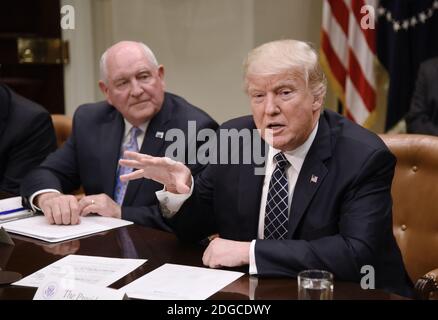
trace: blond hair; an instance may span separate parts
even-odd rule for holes
[[[266,43],[250,51],[244,63],[245,91],[248,89],[247,79],[249,75],[269,75],[287,73],[292,73],[303,77],[307,86],[310,90],[313,96],[324,98],[326,93],[326,78],[318,62],[318,55],[315,49],[308,43],[296,40],[280,40]]]

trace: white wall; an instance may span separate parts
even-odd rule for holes
[[[149,45],[156,55],[159,62],[165,66],[167,90],[180,95],[206,111],[219,122],[238,116],[250,113],[248,101],[243,91],[242,76],[242,63],[249,50],[264,42],[285,38],[294,38],[309,41],[319,46],[322,0],[159,0],[93,0],[91,4],[91,27],[87,35],[92,41],[92,45],[86,48],[82,46],[80,50],[91,50],[93,54],[93,61],[88,61],[87,76],[93,69],[93,84],[75,83],[78,87],[93,86],[95,100],[103,99],[97,87],[98,74],[98,61],[103,51],[113,43],[124,39],[142,41]],[[84,0],[75,0],[78,4]],[[75,66],[72,60],[71,67]]]
[[[75,30],[62,30],[62,35],[63,39],[69,42],[70,62],[64,68],[64,84],[65,106],[65,114],[72,116],[77,107],[81,104],[96,101],[95,89],[96,83],[96,79],[94,70],[95,60],[93,47],[92,22],[92,17],[91,2],[82,0],[61,0],[61,6],[66,5],[70,5],[74,7],[75,11]]]
[[[311,42],[318,48],[320,43],[320,32],[322,17],[322,0],[255,0],[255,45],[259,45],[272,40],[291,38],[293,39]]]

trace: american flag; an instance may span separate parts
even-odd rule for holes
[[[369,11],[360,11],[365,5],[369,5],[377,9],[377,0],[323,0],[323,14],[321,48],[321,63],[337,96],[341,102],[346,116],[360,125],[367,126],[371,115],[376,108],[376,83],[374,66],[376,57],[375,28],[361,28],[361,21]]]

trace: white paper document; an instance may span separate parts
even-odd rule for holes
[[[150,272],[120,289],[120,290],[125,291],[128,297],[139,299],[164,300],[203,300],[207,298],[242,276],[245,273],[205,268],[187,266],[172,264],[164,264],[164,265]]]
[[[5,230],[9,232],[43,240],[49,242],[58,242],[80,237],[83,236],[108,230],[133,224],[133,222],[114,218],[99,216],[91,216],[81,217],[81,221],[80,224],[74,225],[50,225],[45,217],[40,215],[24,219],[17,220],[2,224]]]
[[[33,300],[122,300],[127,298],[124,292],[119,290],[93,285],[87,284],[83,282],[70,280],[65,280],[64,278],[52,277],[48,277],[38,288],[38,289],[34,296]]]
[[[44,283],[48,278],[53,277],[62,278],[66,281],[78,281],[93,285],[106,287],[134,270],[146,262],[148,260],[142,259],[132,259],[112,258],[92,256],[74,255],[69,255],[30,275],[12,284],[14,285],[21,286],[38,287]]]
[[[30,217],[34,213],[29,210],[24,208],[22,204],[22,197],[13,197],[9,198],[0,200],[0,223],[7,221],[11,221],[17,219],[25,217]]]

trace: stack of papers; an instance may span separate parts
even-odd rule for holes
[[[82,217],[80,224],[74,225],[50,225],[44,216],[33,216],[33,217],[13,221],[2,224],[2,225],[7,232],[14,233],[50,242],[58,242],[80,237],[108,230],[133,224],[133,222],[114,218],[99,216],[90,216]]]
[[[112,258],[91,256],[75,255],[69,255],[26,277],[12,284],[14,285],[21,286],[38,287],[50,278],[56,277],[65,281],[72,282],[77,281],[91,285],[106,287],[134,270],[148,261],[144,259],[130,259]]]
[[[0,200],[0,223],[5,223],[3,222],[15,220],[20,218],[32,216],[33,212],[24,208],[22,205],[22,201],[21,197],[14,197]]]
[[[126,292],[127,296],[131,298],[158,300],[203,300],[207,298],[239,278],[245,274],[238,272],[196,267],[187,266],[172,264],[164,264],[164,265],[152,271],[138,279],[123,287],[119,290]]]

